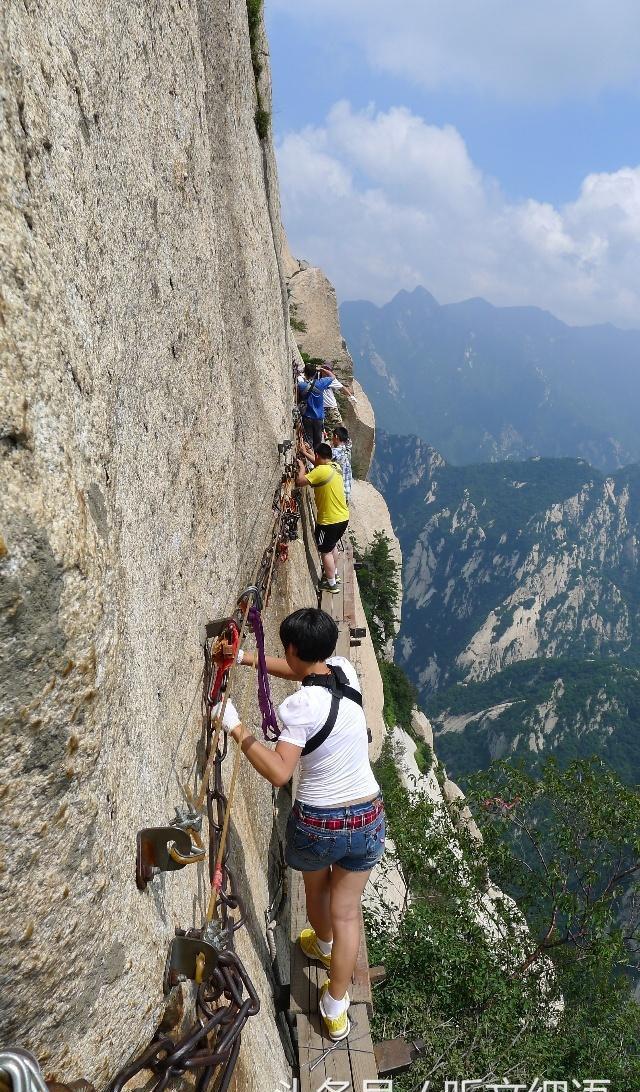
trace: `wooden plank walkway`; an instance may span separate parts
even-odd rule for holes
[[[291,963],[290,988],[290,1011],[297,1013],[318,1013],[317,989],[327,978],[327,971],[321,964],[309,961],[295,940],[302,929],[308,926],[303,878],[301,873],[293,871],[291,882]],[[372,1012],[372,998],[367,951],[363,924],[361,916],[361,938],[357,962],[348,991],[352,1002],[364,1004],[368,1012]]]
[[[378,1073],[368,1019],[373,1009],[368,959],[362,914],[360,941],[357,963],[349,988],[351,1003],[349,1013],[353,1028],[348,1038],[335,1045],[327,1036],[318,1009],[319,990],[327,977],[327,970],[319,963],[309,961],[295,941],[299,933],[307,924],[304,882],[302,873],[291,871],[291,944],[290,1009],[295,1015],[298,1046],[300,1092],[316,1092],[330,1081],[345,1092],[362,1092],[363,1080],[377,1080]],[[339,632],[336,654],[350,658],[350,628],[355,625],[355,578],[352,546],[345,543],[345,551],[340,553],[339,570],[342,581],[339,594],[322,593],[320,605],[337,621]],[[311,528],[307,526],[305,537],[308,557],[314,547]],[[312,522],[313,510],[310,504],[303,515],[303,523]]]

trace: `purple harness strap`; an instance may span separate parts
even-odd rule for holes
[[[270,693],[269,680],[266,664],[263,626],[260,611],[253,605],[249,610],[248,620],[255,636],[258,661],[257,665],[258,683],[258,696],[259,706],[262,716],[262,729],[265,739],[273,741],[278,739],[281,731],[277,720]]]

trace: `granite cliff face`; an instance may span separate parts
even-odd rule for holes
[[[340,410],[353,443],[352,462],[355,476],[363,479],[367,477],[373,455],[375,438],[375,418],[371,404],[363,389],[353,375],[353,362],[341,331],[335,290],[322,271],[303,260],[294,259],[286,250],[284,261],[289,306],[298,347],[310,356],[334,362],[337,376],[353,387],[357,400],[354,405],[345,399],[340,399]]]
[[[276,445],[292,434],[292,367],[300,353],[291,335],[285,266],[290,262],[282,235],[272,141],[258,136],[271,102],[264,29],[248,25],[246,0],[155,4],[152,14],[116,2],[54,5],[12,4],[3,10],[2,236],[6,261],[0,304],[2,356],[0,578],[0,863],[0,1040],[32,1049],[48,1077],[68,1082],[82,1076],[101,1087],[147,1044],[166,1013],[161,977],[173,931],[202,925],[209,887],[205,863],[159,876],[140,894],[134,880],[136,831],[169,822],[187,784],[195,790],[202,747],[200,625],[229,614],[241,589],[251,583],[271,526],[273,494],[282,468]],[[275,928],[277,976],[264,922],[280,883],[278,844],[288,809],[286,795],[273,811],[271,787],[242,762],[232,820],[230,862],[248,914],[235,944],[261,999],[261,1012],[245,1026],[236,1075],[243,1090],[274,1088],[289,1077],[286,1037],[275,1011],[274,987],[288,975],[289,923],[286,903]],[[278,566],[265,626],[266,648],[278,652],[278,624],[291,609],[318,603],[302,543],[291,543],[287,565]],[[358,651],[376,757],[383,742],[382,684],[369,637]],[[337,309],[327,280],[318,272],[306,296],[308,308],[329,316],[316,330],[318,355],[335,358]],[[363,473],[368,472],[375,424],[364,395],[352,425]],[[288,685],[273,682],[274,701],[284,698]],[[365,622],[356,589],[357,625]],[[260,721],[254,701],[248,717]]]
[[[0,327],[3,366],[0,444],[2,462],[0,699],[2,787],[1,1040],[32,1048],[47,1074],[68,1081],[83,1075],[101,1085],[149,1040],[163,1012],[162,970],[174,928],[201,925],[206,889],[204,865],[159,878],[141,895],[134,884],[135,837],[139,828],[165,823],[182,799],[179,781],[192,776],[201,727],[197,698],[202,660],[198,623],[227,614],[262,553],[279,466],[277,443],[290,433],[292,394],[288,316],[280,267],[281,231],[271,145],[258,139],[254,117],[257,103],[245,1],[154,5],[153,11],[115,2],[62,3],[10,4],[3,9],[2,241],[5,264]],[[233,852],[250,919],[237,944],[262,999],[261,1023],[246,1026],[239,1071],[242,1088],[269,1088],[289,1073],[275,1022],[263,915],[270,901],[271,790],[244,768],[233,826]],[[293,548],[268,617],[267,642],[277,648],[277,621],[293,605],[314,601],[301,549]],[[262,69],[262,95],[268,94],[268,70]]]

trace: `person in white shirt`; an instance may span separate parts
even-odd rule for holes
[[[335,391],[342,389],[345,391],[350,401],[355,402],[355,397],[352,389],[338,379],[335,375],[331,361],[325,361],[323,366],[319,370],[319,374],[326,377],[332,377],[333,381],[323,392],[324,406],[324,415],[325,423],[331,431],[344,423],[335,396]]]
[[[241,723],[231,700],[227,700],[223,723],[257,771],[276,787],[286,784],[299,764],[299,778],[296,797],[287,825],[285,858],[290,866],[303,872],[310,929],[304,929],[297,939],[306,955],[323,963],[331,975],[321,990],[319,1007],[329,1036],[338,1041],[350,1032],[348,984],[355,968],[359,943],[361,897],[371,871],[383,855],[385,838],[384,807],[380,789],[369,763],[367,729],[357,673],[347,659],[333,655],[338,635],[337,624],[327,613],[316,608],[303,608],[286,617],[279,628],[285,658],[266,657],[267,671],[278,678],[301,682],[302,686],[280,704],[278,715],[284,726],[274,751],[262,743]],[[254,667],[256,654],[245,654],[238,652],[238,662]],[[223,646],[220,655],[229,655],[229,646]]]

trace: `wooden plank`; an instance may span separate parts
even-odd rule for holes
[[[347,1082],[347,1088],[343,1092],[349,1092],[350,1088],[355,1092],[362,1092],[362,1087],[355,1089],[352,1084],[352,1070],[350,1058],[349,1038],[335,1045],[324,1029],[324,1022],[319,1014],[318,1018],[321,1025],[324,1049],[333,1048],[325,1059],[325,1066],[327,1078],[344,1083]],[[357,1034],[358,1028],[352,1034]],[[352,1014],[350,1009],[350,1019]]]
[[[350,1013],[351,1019],[356,1021],[357,1027],[353,1030],[348,1039],[352,1078],[353,1092],[362,1092],[363,1081],[377,1079],[378,1075],[376,1060],[371,1037],[367,1010],[365,1005],[356,1004],[351,1006]]]
[[[345,548],[343,587],[344,602],[343,613],[344,620],[353,628],[356,624],[355,572],[353,566],[353,549],[350,543]]]
[[[362,910],[360,916],[360,941],[356,966],[353,974],[349,991],[352,1002],[364,1004],[369,1014],[373,1011],[371,984],[369,974],[368,957]]]
[[[338,638],[335,653],[348,659],[350,658],[350,641],[349,628],[348,624],[343,621],[338,621]]]
[[[311,1073],[310,1067],[321,1057],[324,1049],[322,1037],[316,1025],[308,1015],[300,1013],[296,1017],[296,1026],[298,1038],[299,1079],[301,1092],[315,1092],[322,1085],[326,1078],[325,1062],[321,1060]]]
[[[343,616],[343,598],[342,589],[340,588],[337,594],[324,590],[321,597],[321,608],[329,614],[336,622],[341,623]]]
[[[310,1001],[311,995],[315,990],[315,977],[311,974],[309,961],[302,951],[296,940],[300,930],[306,926],[306,907],[304,881],[300,872],[292,870],[291,897],[291,929],[290,952],[290,1010],[297,1013],[310,1011]]]

